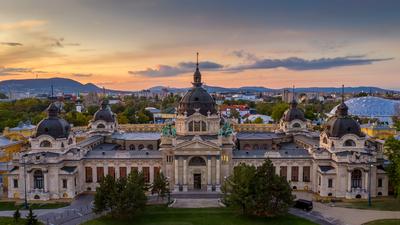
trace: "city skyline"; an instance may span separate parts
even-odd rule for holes
[[[192,78],[196,56],[196,52],[200,52],[200,68],[206,85],[227,87],[258,86],[281,88],[296,85],[296,87],[326,86],[376,86],[400,90],[400,81],[397,77],[400,66],[399,58],[400,18],[398,14],[400,3],[396,1],[278,1],[252,1],[245,3],[238,1],[124,1],[89,0],[85,1],[0,1],[2,7],[0,11],[0,80],[14,79],[62,77],[69,78],[85,83],[90,82],[110,89],[137,90],[159,85],[175,87],[187,87]]]

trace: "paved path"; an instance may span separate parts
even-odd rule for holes
[[[400,211],[391,211],[369,210],[356,209],[337,207],[333,207],[327,204],[317,203],[319,202],[313,202],[314,209],[310,212],[302,212],[302,216],[313,218],[319,218],[322,220],[330,222],[331,224],[346,225],[360,225],[370,221],[381,219],[400,219]],[[310,200],[312,200],[312,194],[303,192],[295,192],[294,194],[299,198]]]
[[[173,208],[204,208],[217,207],[221,207],[221,205],[219,203],[219,199],[204,198],[202,199],[188,199],[178,198],[180,199],[175,199],[175,202],[170,206]]]

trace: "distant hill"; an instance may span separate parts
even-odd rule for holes
[[[0,92],[7,93],[10,91],[15,92],[27,92],[39,94],[40,93],[45,93],[50,94],[52,84],[54,89],[55,93],[64,92],[62,93],[91,92],[103,92],[102,88],[97,86],[92,83],[83,84],[75,80],[64,78],[50,78],[46,79],[32,79],[10,80],[0,81]],[[236,88],[232,88],[204,85],[204,88],[211,93],[247,93],[270,92],[281,92],[285,89],[274,89],[258,86],[247,86]],[[399,92],[375,87],[363,86],[361,87],[345,87],[345,92],[348,93],[373,92],[371,93]],[[309,87],[307,88],[295,88],[295,92],[314,92],[337,93],[341,92],[341,87]],[[153,93],[160,93],[164,90],[175,93],[180,92],[185,92],[190,88],[178,88],[162,86],[157,86],[147,89]],[[120,93],[131,93],[134,91],[122,91],[106,89],[107,92]]]
[[[213,93],[248,93],[271,92],[281,92],[288,88],[277,89],[273,89],[264,87],[252,86],[248,86],[236,88],[229,88],[213,86],[209,86],[205,85],[204,87],[208,92]],[[360,87],[345,87],[344,90],[345,93],[358,93],[363,92],[370,93],[368,92],[375,93],[398,92],[398,91],[389,90],[376,87],[362,86]],[[306,88],[295,88],[295,92],[309,92],[340,93],[343,89],[339,87],[308,87]],[[148,89],[152,92],[159,93],[165,89],[171,92],[177,93],[178,92],[185,92],[190,88],[177,88],[160,86],[156,86]]]
[[[60,92],[68,93],[77,92],[100,92],[104,90],[97,86],[92,83],[83,84],[77,81],[71,79],[63,78],[49,78],[47,79],[32,79],[10,80],[0,81],[0,92],[4,92],[6,93],[10,91],[15,92],[20,92],[43,93],[51,93],[51,87],[53,84],[54,91],[55,93]],[[117,92],[119,91],[111,90],[106,89],[110,92]]]

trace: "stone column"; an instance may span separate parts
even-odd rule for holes
[[[368,188],[369,181],[368,179],[369,177],[369,171],[364,171],[365,177],[365,183],[364,188],[367,193],[368,191],[369,186]]]
[[[150,174],[150,183],[153,183],[154,181],[154,166],[153,166],[149,167],[150,172],[149,170]]]
[[[348,180],[347,191],[350,192],[351,192],[351,171],[348,171]]]
[[[186,155],[183,160],[183,191],[187,191],[188,190],[187,179],[187,162]]]
[[[211,173],[212,173],[211,170],[211,156],[207,156],[207,191],[212,191]]]
[[[174,178],[175,184],[174,191],[177,192],[179,191],[179,159],[176,155],[174,158]]]
[[[44,175],[44,192],[48,192],[48,172],[46,172],[42,175]]]
[[[299,166],[299,171],[298,178],[299,182],[303,182],[303,166]]]
[[[95,184],[100,181],[97,180],[97,168],[94,166],[90,167],[92,168],[92,170],[93,181]]]
[[[216,156],[216,191],[220,191],[220,156],[218,156],[220,155]]]
[[[291,178],[292,172],[292,167],[291,166],[287,166],[287,181],[291,181],[291,180],[292,176]]]

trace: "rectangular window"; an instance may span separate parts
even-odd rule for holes
[[[108,167],[108,175],[113,176],[111,177],[115,178],[115,168],[113,167]]]
[[[297,182],[298,180],[299,167],[298,166],[295,166],[291,167],[291,181],[293,181]]]
[[[172,163],[173,161],[173,156],[171,155],[167,155],[167,163]]]
[[[14,188],[18,188],[18,179],[14,179],[13,182],[13,186]]]
[[[131,167],[131,173],[134,173],[132,172],[137,173],[138,173],[138,167]]]
[[[287,178],[287,167],[285,166],[281,166],[280,169],[280,176],[283,177]]]
[[[303,169],[303,182],[310,182],[310,166],[304,166]]]
[[[101,182],[104,177],[104,167],[98,167],[96,168],[97,172],[97,182]]]
[[[67,179],[63,179],[62,182],[62,187],[65,189],[67,189]]]
[[[143,167],[142,169],[144,178],[146,183],[149,183],[150,181],[150,171],[149,167]]]
[[[125,167],[121,167],[119,168],[120,176],[121,177],[126,177],[127,175],[127,168]]]
[[[154,177],[158,176],[160,173],[160,167],[155,167],[153,168],[154,172]]]
[[[93,182],[92,172],[92,168],[90,167],[85,167],[85,172],[86,182],[89,183]]]
[[[383,186],[383,182],[382,178],[379,178],[378,181],[378,187],[382,187]]]
[[[332,188],[333,186],[333,180],[332,179],[328,179],[328,188]]]

